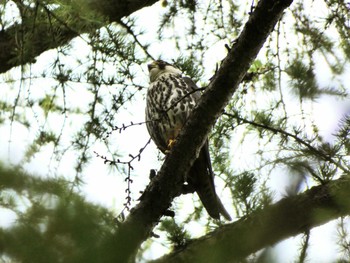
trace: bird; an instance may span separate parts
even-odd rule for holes
[[[152,139],[161,152],[167,154],[170,150],[185,123],[200,99],[201,95],[200,91],[192,79],[183,75],[182,71],[175,66],[162,60],[156,60],[148,64],[150,83],[146,97],[146,107],[145,112],[147,129]],[[220,219],[220,215],[230,221],[231,217],[224,207],[215,190],[214,177],[209,151],[208,138],[201,149],[198,157],[194,162],[186,177],[188,189],[193,189],[198,195],[204,207],[210,216],[215,219]]]

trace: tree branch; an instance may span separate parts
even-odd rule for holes
[[[336,161],[326,153],[318,149],[314,146],[296,135],[279,128],[277,128],[263,124],[248,120],[237,115],[224,112],[223,114],[229,117],[230,117],[234,118],[240,122],[245,124],[249,124],[253,126],[263,128],[264,130],[268,130],[273,132],[274,133],[278,133],[291,138],[301,145],[305,146],[311,152],[316,156],[318,156],[325,161],[330,163],[333,164],[340,169],[345,173],[349,173],[349,169],[343,165],[339,162]]]
[[[152,263],[193,262],[232,262],[239,261],[265,247],[272,245],[289,237],[297,235],[342,216],[350,214],[350,202],[348,197],[350,190],[350,178],[343,178],[331,182],[325,185],[316,186],[305,192],[296,196],[285,198],[275,204],[253,213],[247,217],[243,218],[238,221],[220,228],[205,236],[193,241],[182,250],[172,253],[152,262]]]
[[[222,64],[204,93],[200,102],[192,113],[190,118],[186,125],[182,130],[178,139],[171,151],[166,157],[164,162],[158,174],[151,182],[146,189],[142,196],[141,201],[130,213],[125,222],[121,224],[115,237],[114,257],[111,261],[127,262],[130,257],[140,246],[142,242],[148,238],[153,228],[158,222],[163,214],[169,207],[173,199],[181,189],[183,181],[183,176],[187,173],[197,156],[201,147],[204,143],[210,130],[242,80],[248,69],[277,22],[281,17],[283,12],[292,2],[292,0],[261,0],[258,5],[250,17],[237,41],[227,55]]]
[[[13,67],[23,65],[30,62],[34,62],[36,57],[45,51],[67,44],[72,39],[83,33],[89,33],[109,23],[119,21],[122,17],[127,16],[144,7],[154,4],[157,0],[79,0],[72,4],[68,4],[73,8],[68,11],[63,6],[51,11],[43,4],[39,1],[37,2],[39,6],[34,8],[27,7],[23,7],[22,18],[22,23],[13,25],[0,32],[0,73],[4,73]],[[55,14],[62,13],[62,20]],[[66,1],[60,1],[61,5]]]

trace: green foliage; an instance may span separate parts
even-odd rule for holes
[[[52,112],[62,112],[63,110],[59,105],[55,105],[55,98],[54,96],[46,95],[44,98],[40,99],[38,103],[41,108],[43,109],[45,117],[47,118],[49,113]],[[60,82],[63,83],[65,82],[61,78]],[[66,82],[69,79],[65,79]],[[58,79],[60,78],[59,76]]]
[[[229,1],[197,1],[189,0],[163,1],[160,13],[151,18],[158,21],[157,28],[152,30],[140,17],[143,11],[109,24],[104,15],[86,5],[87,1],[32,1],[3,1],[0,5],[0,37],[11,25],[22,25],[13,35],[17,47],[15,60],[20,62],[31,56],[37,46],[32,40],[33,33],[40,33],[43,46],[48,50],[58,43],[65,43],[63,32],[78,33],[78,37],[70,43],[48,52],[29,65],[25,65],[1,76],[0,117],[1,128],[9,128],[11,135],[2,141],[16,141],[21,127],[30,134],[21,149],[24,153],[20,168],[7,169],[0,166],[0,206],[16,215],[16,222],[0,231],[0,245],[3,258],[25,262],[100,262],[104,254],[113,253],[112,236],[116,229],[110,211],[86,201],[75,189],[84,183],[88,165],[94,158],[93,152],[97,147],[103,156],[112,156],[113,172],[130,182],[135,181],[141,185],[141,174],[132,174],[132,166],[126,166],[118,159],[128,155],[119,149],[120,136],[115,140],[110,136],[120,122],[142,122],[142,120],[124,120],[125,112],[136,114],[144,111],[139,102],[144,98],[148,84],[146,62],[159,57],[174,63],[200,86],[205,87],[210,81],[228,48],[232,46],[257,1],[241,2]],[[273,191],[284,194],[283,189],[271,189],[269,183],[276,176],[291,178],[286,188],[295,187],[294,191],[286,194],[296,194],[313,185],[322,184],[349,174],[350,134],[350,116],[345,116],[340,122],[335,137],[325,136],[316,117],[320,99],[333,98],[348,99],[349,86],[347,82],[350,54],[349,6],[346,1],[326,0],[321,8],[314,1],[295,1],[278,24],[214,127],[209,139],[214,172],[231,199],[225,203],[235,210],[234,218],[243,217],[276,201]],[[203,226],[203,233],[223,224],[204,219],[204,209],[197,203],[194,211],[190,211],[182,218],[161,221],[159,230],[169,241],[165,246],[177,249],[186,248],[192,234],[185,226],[190,222]],[[50,164],[41,162],[43,167],[49,166],[56,179],[44,178],[25,173],[23,168],[40,155],[51,155]],[[120,193],[120,198],[134,200],[137,193],[128,186],[125,192]],[[74,173],[62,175],[65,157],[69,159]],[[347,234],[343,223],[340,246],[345,248]],[[160,242],[151,240],[145,249],[152,248],[152,244]],[[10,3],[17,12],[8,12]],[[308,248],[306,237],[302,246]]]
[[[316,81],[316,76],[314,72],[313,66],[307,67],[301,60],[296,60],[286,69],[286,73],[292,78],[290,82],[292,89],[292,91],[302,99],[309,99],[314,100],[325,94],[329,95],[344,96],[347,95],[338,89],[330,88],[319,88],[319,87]]]
[[[227,127],[227,119],[223,115],[218,121],[213,132],[210,137],[211,155],[213,166],[214,171],[215,175],[220,177],[225,180],[231,176],[233,172],[231,168],[231,163],[230,150],[228,146],[231,139],[231,127]],[[231,188],[231,185],[226,186]]]
[[[160,226],[159,229],[166,232],[167,234],[167,238],[172,245],[175,250],[185,248],[188,243],[189,241],[190,243],[190,236],[184,228],[184,224],[177,224],[174,219],[167,219],[162,221]]]
[[[40,152],[42,146],[46,145],[50,143],[51,143],[55,146],[57,146],[58,139],[55,133],[51,131],[42,131],[34,141],[28,146],[26,151],[25,154],[25,159],[26,161],[30,161],[33,158],[35,154]]]
[[[302,98],[316,99],[314,98],[319,95],[318,88],[316,81],[314,72],[312,67],[308,68],[302,61],[298,60],[295,60],[286,71],[291,78],[291,84],[294,92]]]
[[[275,65],[272,63],[268,63],[264,64],[263,62],[259,60],[255,60],[253,64],[251,66],[247,74],[248,76],[252,76],[246,80],[255,82],[262,78],[262,84],[261,86],[263,90],[269,91],[273,91],[277,89],[277,79],[275,69]]]
[[[174,63],[177,67],[179,67],[184,74],[192,78],[194,82],[196,82],[200,81],[203,75],[203,70],[201,66],[196,63],[196,61],[190,59],[185,57],[178,57]]]
[[[235,202],[243,206],[242,210],[244,214],[248,214],[253,211],[256,207],[257,206],[256,201],[252,197],[254,194],[257,180],[255,174],[244,173],[234,178],[233,177],[234,185],[233,183],[234,188],[233,195]]]
[[[344,149],[345,154],[343,155],[350,155],[350,116],[345,116],[341,121],[339,130],[338,131],[336,135],[339,142],[340,147],[343,149]]]
[[[9,226],[0,229],[2,253],[21,262],[98,262],[106,251],[107,241],[116,230],[111,213],[104,208],[87,202],[82,196],[71,190],[71,183],[62,179],[45,179],[25,173],[19,168],[8,169],[0,165],[1,191],[0,204],[16,214],[16,221]],[[17,194],[8,197],[13,191]]]
[[[0,101],[0,124],[4,124],[3,123],[6,119],[4,115],[5,112],[9,112],[11,109],[12,108],[11,105],[7,104],[6,102]]]

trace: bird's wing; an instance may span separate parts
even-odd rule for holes
[[[227,220],[231,220],[230,216],[224,207],[221,201],[217,195],[215,189],[213,173],[210,158],[208,146],[208,141],[206,141],[202,148],[200,153],[198,157],[195,161],[189,172],[188,181],[189,185],[194,188],[198,195],[205,208],[210,216],[216,219],[219,219],[221,213]]]
[[[197,86],[191,78],[184,76],[186,77],[182,77],[185,82],[186,83],[188,88],[188,92],[192,92],[196,90],[199,90],[195,92],[192,95],[195,99],[198,104],[198,102],[201,96],[200,91]]]
[[[216,219],[219,219],[221,213],[227,220],[231,220],[230,216],[224,207],[221,201],[217,195],[215,189],[214,180],[214,176],[211,163],[208,140],[207,139],[201,150],[199,156],[195,161],[189,173],[188,180],[190,185],[195,189],[205,208],[210,216]],[[198,91],[193,93],[193,96],[198,104],[201,94],[193,80],[187,77],[183,77],[183,78],[187,85],[189,92]]]

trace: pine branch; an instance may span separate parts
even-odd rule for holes
[[[306,141],[296,135],[286,131],[282,129],[277,128],[267,125],[248,120],[238,116],[238,115],[231,114],[226,112],[222,113],[229,117],[236,118],[239,122],[247,124],[267,130],[271,131],[274,133],[278,133],[291,138],[301,145],[305,146],[306,148],[316,156],[318,156],[325,161],[330,163],[333,164],[340,169],[345,173],[348,173],[349,171],[346,167],[339,162],[336,161],[325,153],[321,151]]]
[[[248,69],[277,22],[281,18],[283,11],[293,2],[290,0],[283,0],[279,1],[269,0],[262,0],[251,15],[240,36],[223,61],[221,66],[211,81],[208,87],[204,93],[200,102],[191,115],[189,120],[186,124],[171,151],[166,157],[164,162],[158,174],[151,182],[143,193],[142,200],[136,207],[132,209],[125,222],[120,225],[115,239],[114,256],[110,261],[127,262],[131,255],[135,253],[140,246],[142,242],[146,240],[164,213],[169,207],[173,199],[181,189],[183,181],[183,175],[186,174],[193,163],[201,147],[204,143],[208,135],[210,130],[242,80]]]
[[[153,263],[174,262],[178,263],[185,262],[239,262],[243,259],[251,254],[285,239],[308,231],[313,228],[326,223],[341,216],[350,214],[350,204],[348,196],[350,191],[350,179],[348,177],[329,182],[325,185],[316,186],[305,192],[296,196],[285,198],[275,204],[253,213],[247,217],[243,218],[238,221],[220,228],[198,239],[192,241],[183,250],[172,253],[152,262]]]
[[[22,16],[22,24],[15,24],[0,32],[0,73],[4,73],[14,67],[35,61],[35,58],[46,51],[66,44],[72,39],[83,33],[88,33],[112,22],[119,21],[122,17],[127,16],[144,7],[154,4],[156,0],[92,0],[88,1],[81,1],[75,5],[79,10],[74,10],[65,11],[63,6],[52,11],[48,10],[43,2],[37,0],[37,4],[42,7],[47,15],[47,21],[41,21],[35,17],[38,15],[37,8],[24,7],[26,16]],[[80,9],[84,12],[92,12],[92,18],[87,14],[78,14]],[[55,14],[61,12],[66,13],[62,20]],[[59,1],[59,5],[64,3],[67,1]],[[70,23],[64,20],[69,20],[74,17]]]
[[[121,20],[118,21],[118,22],[121,26],[125,28],[126,30],[133,38],[138,45],[150,59],[155,60],[155,59],[148,51],[148,45],[145,45],[140,42],[137,35],[134,31],[132,27],[133,26],[128,25],[128,23],[125,23]]]

